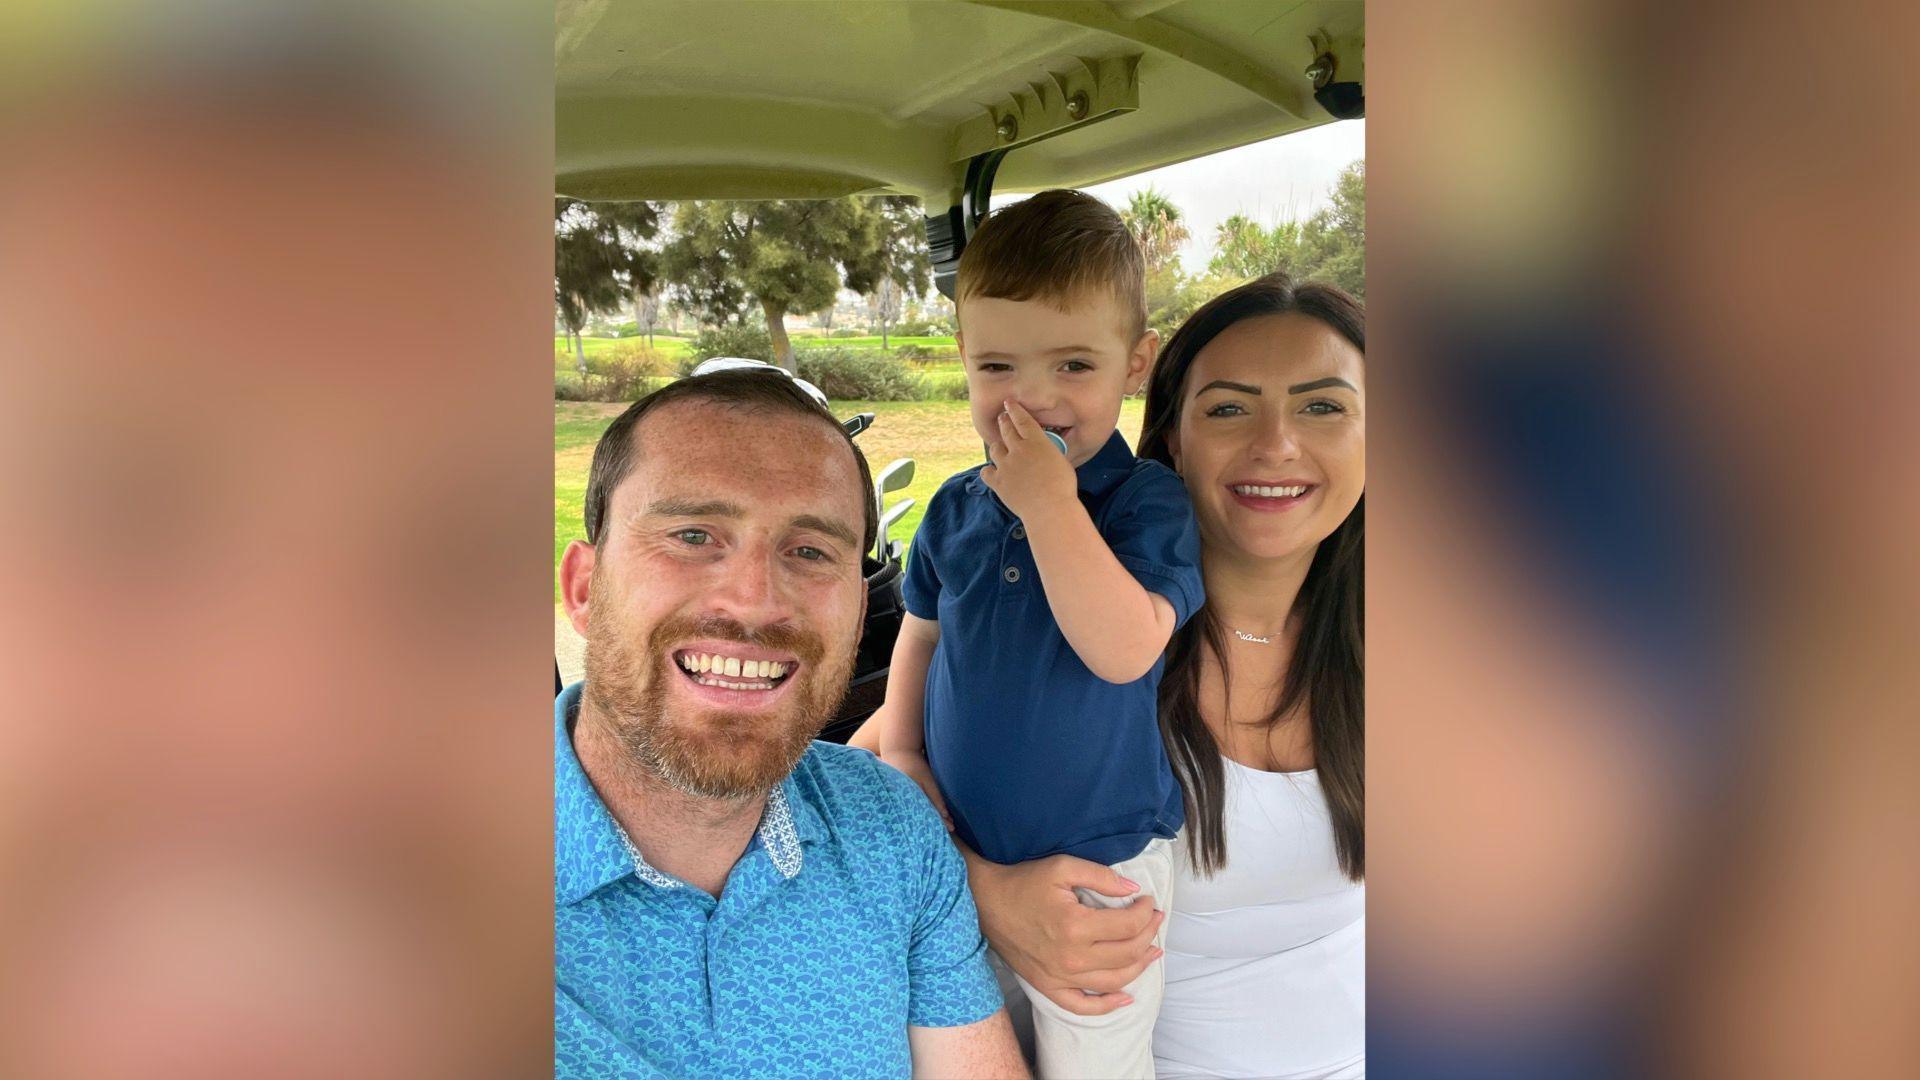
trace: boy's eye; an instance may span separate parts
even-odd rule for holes
[[[1071,360],[1062,365],[1062,370],[1070,372],[1081,372],[1093,370],[1093,365],[1083,360]]]
[[[1247,414],[1247,410],[1237,402],[1225,402],[1208,409],[1204,415],[1211,417],[1235,416]]]
[[[711,535],[703,529],[682,529],[673,534],[675,538],[690,546],[708,546],[711,542]]]
[[[1011,370],[1011,364],[996,362],[987,362],[979,365],[977,369],[982,372],[1002,372]]]

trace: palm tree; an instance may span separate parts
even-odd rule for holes
[[[1189,237],[1189,231],[1181,220],[1181,210],[1163,194],[1151,187],[1132,195],[1122,218],[1143,249],[1148,273],[1172,264],[1176,260],[1179,248]]]

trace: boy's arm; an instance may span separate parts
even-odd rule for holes
[[[875,734],[871,746],[885,763],[901,771],[916,782],[951,829],[950,816],[927,761],[924,749],[924,708],[926,675],[940,635],[939,622],[904,614],[890,664],[886,698],[860,734],[871,728]]]
[[[1091,672],[1110,683],[1123,684],[1143,677],[1159,658],[1177,624],[1178,614],[1170,601],[1146,588],[1120,563],[1078,499],[1074,469],[1049,443],[1029,412],[1010,402],[999,419],[1002,442],[991,448],[994,463],[981,471],[981,478],[1022,521],[1051,611],[1068,643]]]
[[[890,663],[885,700],[868,725],[875,729],[875,751],[882,755],[901,752],[924,753],[924,709],[926,677],[940,636],[939,621],[920,618],[911,614],[903,614]]]
[[[1094,525],[1085,508],[1077,500],[1048,507],[1033,517],[1022,518],[1048,603],[1065,639],[1091,672],[1110,683],[1126,684],[1146,675],[1163,652],[1177,624],[1176,610],[1166,598],[1145,588],[1122,566]]]

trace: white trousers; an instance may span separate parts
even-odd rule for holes
[[[1101,1016],[1082,1016],[1066,1011],[1016,974],[1012,974],[1031,1006],[1037,1076],[1042,1080],[1154,1080],[1153,1029],[1165,991],[1164,963],[1157,960],[1124,989],[1134,1003]],[[1112,866],[1115,871],[1142,886],[1141,892],[1129,897],[1111,897],[1082,888],[1075,890],[1082,904],[1090,907],[1115,908],[1128,906],[1142,895],[1151,895],[1160,911],[1171,911],[1175,853],[1172,840],[1155,838],[1139,855]],[[1154,937],[1154,945],[1164,947],[1165,921]]]

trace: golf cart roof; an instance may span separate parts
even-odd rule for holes
[[[1332,121],[1305,72],[1322,54],[1335,58],[1339,82],[1363,82],[1363,3],[1358,0],[1142,0],[1022,2],[987,0],[868,0],[856,4],[765,0],[558,0],[556,35],[556,190],[583,199],[829,198],[858,193],[911,193],[938,207],[959,200],[969,161],[1007,150],[991,186],[997,191],[1024,192],[1057,186],[1081,187]]]

